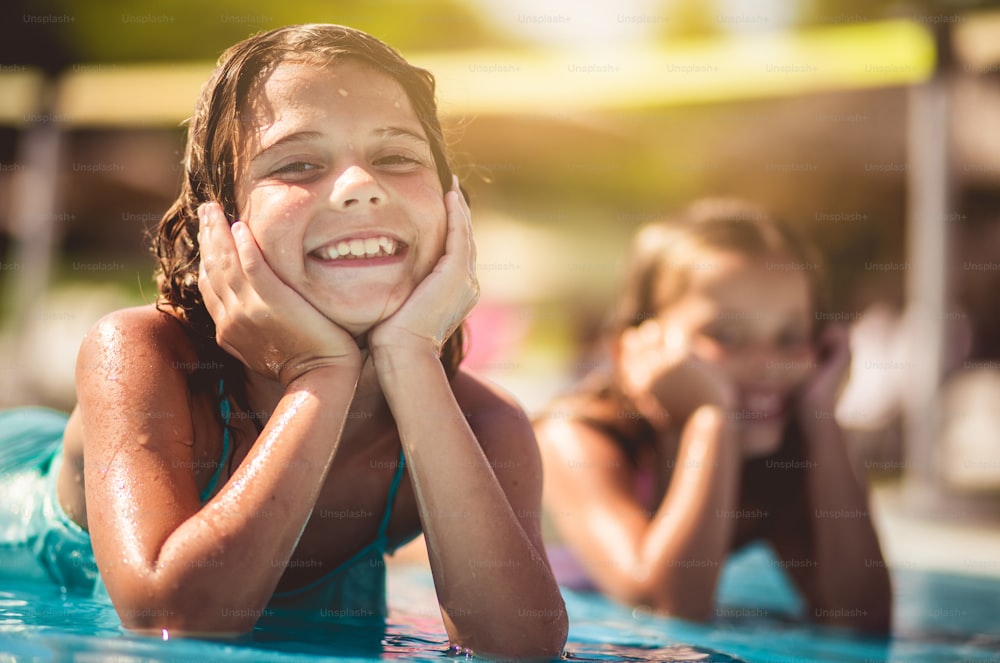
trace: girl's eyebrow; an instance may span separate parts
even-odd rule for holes
[[[280,147],[301,142],[306,142],[321,137],[323,133],[316,131],[301,131],[288,134],[280,138],[258,152],[251,160],[252,163],[265,156],[270,152]]]
[[[429,142],[424,136],[410,129],[403,127],[390,126],[377,129],[374,133],[380,137],[385,138],[390,138],[399,137],[408,138],[427,145]]]
[[[292,144],[309,141],[323,136],[322,132],[314,131],[301,131],[288,134],[278,139],[266,147],[261,149],[251,160],[252,163],[264,157],[270,152],[278,148]],[[391,126],[377,129],[372,132],[380,138],[390,138],[401,137],[416,141],[428,147],[430,142],[422,135],[412,130],[402,127]]]

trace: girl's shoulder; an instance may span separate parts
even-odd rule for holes
[[[576,438],[583,435],[592,441],[601,440],[621,450],[634,465],[643,451],[655,444],[656,431],[617,386],[611,374],[604,370],[595,370],[556,397],[535,418],[536,429],[545,430],[548,436]]]
[[[527,423],[528,419],[523,409],[513,396],[497,385],[467,370],[460,368],[451,381],[452,391],[466,419],[475,427],[474,423],[498,418],[513,419]]]
[[[182,322],[173,314],[157,309],[155,305],[150,304],[112,311],[101,318],[89,329],[81,344],[77,365],[78,374],[96,366],[116,364],[125,372],[135,367],[143,367],[147,370],[170,369],[175,371],[198,363],[198,352],[193,339]]]
[[[167,344],[159,348],[163,350],[182,352],[186,350],[194,351],[194,344],[182,321],[175,315],[159,309],[154,304],[148,304],[116,310],[106,314],[95,323],[88,333],[88,337],[107,342],[134,340],[152,340]]]
[[[507,496],[516,513],[523,515],[537,512],[541,500],[543,471],[540,451],[531,423],[524,410],[512,396],[493,383],[461,368],[451,381],[452,390],[461,412],[473,433],[491,470]]]

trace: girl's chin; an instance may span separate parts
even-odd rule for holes
[[[384,317],[379,317],[368,320],[346,320],[331,318],[333,322],[343,329],[358,341],[359,345],[363,348],[367,346],[367,337],[369,332],[385,319]]]
[[[334,305],[326,304],[314,305],[324,316],[356,338],[366,336],[368,332],[393,315],[399,308],[399,303],[389,301],[376,307],[370,302],[338,302]],[[350,313],[345,315],[345,311]]]
[[[784,420],[766,422],[748,423],[744,424],[741,432],[740,439],[744,459],[754,459],[769,456],[777,452],[781,445],[784,432]]]

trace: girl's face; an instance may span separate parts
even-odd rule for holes
[[[253,127],[238,166],[236,196],[240,219],[248,223],[267,261],[278,277],[334,322],[358,336],[394,313],[431,271],[444,251],[446,220],[443,193],[428,140],[402,87],[393,79],[360,62],[346,61],[324,67],[284,62],[273,71],[253,100],[247,119]]]
[[[684,294],[664,312],[665,317],[685,331],[693,354],[720,369],[736,385],[740,398],[739,409],[733,413],[745,458],[767,456],[780,447],[783,430],[790,412],[792,392],[814,371],[816,357],[812,337],[812,304],[808,279],[800,268],[804,265],[789,258],[764,258],[747,256],[736,252],[708,250],[691,257],[689,284]]]

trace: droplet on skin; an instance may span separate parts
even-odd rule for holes
[[[347,90],[342,88],[339,88],[338,91],[340,95],[345,97],[349,94]]]

